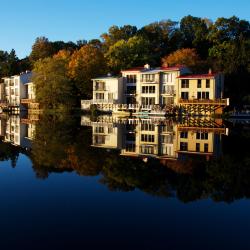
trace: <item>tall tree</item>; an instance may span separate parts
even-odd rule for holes
[[[208,51],[209,42],[207,38],[208,32],[208,28],[206,19],[203,19],[198,17],[194,17],[190,15],[181,19],[180,26],[180,31],[182,35],[182,47],[187,48],[196,48],[196,49],[198,53],[202,58],[206,58]]]
[[[71,78],[75,81],[77,89],[79,94],[79,98],[90,98],[92,95],[92,83],[91,79],[98,76],[103,75],[106,71],[106,62],[103,54],[101,50],[89,44],[84,46],[74,52],[69,63],[69,74]]]
[[[147,62],[150,63],[151,61],[149,50],[149,42],[143,38],[138,36],[134,36],[127,41],[123,40],[121,40],[116,43],[112,46],[109,47],[109,49],[105,55],[106,59],[107,59],[109,68],[114,72],[118,73],[121,69],[125,69],[131,67],[144,65],[146,61]]]
[[[52,58],[47,58],[40,60],[36,62],[33,70],[34,74],[33,81],[35,86],[36,98],[42,107],[46,109],[69,108],[74,104],[74,101],[73,85],[68,75],[68,61],[62,58],[58,57]]]
[[[35,42],[32,47],[32,51],[29,57],[32,63],[35,63],[37,60],[42,59],[49,57],[53,55],[55,51],[54,51],[52,43],[47,39],[49,38],[43,37],[40,37],[36,38]]]

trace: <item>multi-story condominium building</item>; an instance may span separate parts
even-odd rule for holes
[[[18,75],[3,78],[3,83],[1,83],[0,93],[1,103],[3,106],[18,107],[21,109],[23,109],[28,106],[29,107],[32,105],[38,106],[35,102],[35,94],[34,85],[32,81],[31,83],[32,72],[27,71]]]
[[[149,64],[144,66],[121,71],[122,77],[106,77],[93,79],[93,100],[86,101],[82,101],[82,109],[88,109],[92,103],[97,105],[99,109],[107,111],[128,110],[143,110],[166,109],[166,107],[180,107],[187,113],[221,113],[223,108],[229,104],[228,99],[223,99],[224,79],[223,74],[213,74],[211,71],[207,74],[193,75],[189,69],[185,66],[150,68]]]
[[[28,83],[31,81],[32,72],[26,72],[19,75],[8,77],[3,78],[4,82],[2,83],[3,85],[2,90],[3,88],[3,93],[1,93],[1,100],[6,103],[13,106],[20,106],[21,102],[21,99],[23,99],[27,98],[27,87],[24,85]]]
[[[151,69],[149,65],[145,65],[144,67],[135,68],[122,71],[122,76],[124,80],[124,91],[126,98],[125,103],[135,103],[143,105],[169,105],[177,103],[176,96],[176,87],[178,84],[177,76],[178,78],[180,75],[190,73],[190,70],[186,67],[182,66],[172,67],[162,67]]]

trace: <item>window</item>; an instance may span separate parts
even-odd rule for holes
[[[162,90],[162,91],[164,94],[168,94],[173,95],[174,93],[174,85],[163,85]]]
[[[135,141],[135,133],[127,133],[126,136],[126,141]]]
[[[188,138],[188,132],[186,131],[184,131],[180,133],[180,138]]]
[[[113,101],[113,93],[108,93],[108,99],[111,101]]]
[[[181,88],[189,88],[189,80],[187,79],[183,79],[185,80],[181,80]]]
[[[200,152],[200,143],[196,143],[196,152]]]
[[[197,132],[196,135],[196,139],[201,140],[207,140],[208,138],[208,133],[206,132]]]
[[[129,152],[135,152],[135,144],[128,143],[130,144],[126,144],[126,151]]]
[[[104,91],[105,89],[105,82],[98,81],[97,83],[96,81],[95,90],[98,91]]]
[[[136,83],[137,82],[137,78],[136,75],[128,75],[126,76],[127,80],[127,83]]]
[[[136,86],[127,86],[127,94],[136,94]]]
[[[164,73],[163,76],[163,82],[166,83],[170,82],[171,84],[173,81],[173,74],[171,73]]]
[[[93,139],[94,143],[95,144],[105,144],[105,135],[97,135],[96,136],[95,135]]]
[[[181,92],[181,99],[189,99],[189,93],[187,92]]]
[[[162,135],[162,143],[172,144],[173,142],[173,135],[169,134],[167,135]]]
[[[141,141],[144,142],[154,142],[155,140],[154,135],[146,134],[142,134],[141,137]]]
[[[143,145],[141,147],[141,153],[144,154],[154,154],[154,147],[153,146]]]
[[[142,105],[155,105],[155,98],[153,97],[142,97],[141,101],[142,99]]]
[[[143,74],[141,77],[142,82],[155,82],[155,75],[153,74]]]
[[[96,127],[95,129],[95,133],[104,133],[104,127]]]
[[[96,93],[96,100],[104,100],[104,93]]]
[[[201,79],[198,79],[197,82],[197,88],[201,88],[202,84]]]
[[[146,124],[141,124],[141,130],[144,131],[154,131],[155,129],[155,125],[153,124],[148,124],[144,123]]]
[[[155,86],[143,86],[142,89],[142,93],[155,93]]]
[[[206,142],[204,145],[204,152],[208,152],[208,144]]]
[[[180,150],[183,151],[187,151],[188,149],[188,143],[186,142],[180,142]]]
[[[197,92],[197,99],[209,99],[209,92]]]
[[[206,79],[206,88],[210,88],[210,79]]]

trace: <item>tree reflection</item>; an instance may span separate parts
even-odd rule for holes
[[[85,176],[95,176],[100,175],[100,183],[106,186],[112,191],[122,191],[126,192],[138,189],[146,193],[159,197],[171,197],[175,196],[183,202],[189,202],[197,200],[210,198],[216,201],[220,201],[231,202],[237,199],[250,197],[250,158],[248,150],[248,145],[250,145],[250,134],[249,130],[243,130],[240,128],[236,128],[236,132],[222,138],[223,146],[223,155],[218,159],[213,158],[210,162],[206,158],[195,155],[174,161],[172,160],[160,160],[151,158],[145,163],[142,158],[129,157],[121,156],[119,150],[109,150],[101,148],[95,148],[90,146],[92,141],[92,130],[88,127],[79,127],[80,122],[78,116],[60,115],[43,115],[37,125],[36,130],[36,136],[32,147],[31,156],[36,174],[40,178],[47,178],[50,173],[54,172],[58,173],[68,171],[75,171],[78,175]]]
[[[9,143],[5,143],[0,140],[0,161],[6,161],[10,160],[11,161],[11,165],[13,168],[17,166],[16,165],[19,155],[20,150],[21,149],[17,148]]]

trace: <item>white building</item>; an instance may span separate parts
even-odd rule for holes
[[[31,72],[25,72],[27,73],[22,73],[19,75],[8,77],[3,78],[4,82],[3,81],[3,86],[2,88],[3,92],[1,96],[2,101],[6,101],[9,104],[15,106],[20,106],[21,102],[21,99],[23,99],[27,98],[27,86],[26,88],[25,84],[31,82],[31,78],[32,74]]]

